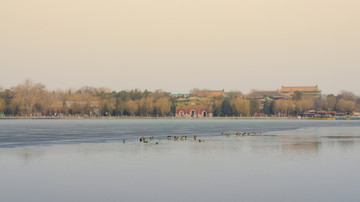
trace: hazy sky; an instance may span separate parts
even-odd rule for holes
[[[193,87],[215,89],[240,90],[246,93],[252,89],[279,89],[283,85],[317,85],[326,93],[337,93],[345,88],[360,95],[360,0],[354,0],[30,0],[0,0],[0,86],[7,88],[22,82],[26,77],[44,84],[50,89],[77,88],[86,85],[98,87],[106,87],[116,90],[137,88],[150,90],[161,89],[175,93],[186,93]]]

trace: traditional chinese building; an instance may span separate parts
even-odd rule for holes
[[[225,95],[225,94],[224,90],[200,90],[202,91],[197,91],[194,96],[199,97],[208,97],[208,98],[212,97],[216,97],[220,96],[221,97]]]
[[[176,116],[179,117],[212,117],[212,112],[211,107],[209,100],[205,98],[192,97],[190,98],[178,99],[176,103]]]
[[[273,106],[275,100],[289,100],[291,97],[282,93],[279,91],[270,91],[258,90],[254,90],[249,93],[250,94],[245,95],[245,99],[252,100],[258,102],[259,106],[260,113],[266,113],[264,114],[270,113],[271,109]]]
[[[177,98],[186,98],[190,97],[190,94],[183,94],[180,93],[176,94],[170,94],[170,96]]]
[[[270,98],[276,100],[283,99],[285,100],[290,99],[290,96],[286,95],[287,94],[282,93],[279,91],[270,91],[258,90],[254,90],[249,93],[250,94],[245,95],[245,99],[254,100],[258,100],[266,98]]]
[[[280,92],[289,96],[294,96],[295,92],[299,92],[303,94],[305,96],[321,96],[321,89],[320,91],[317,85],[315,86],[282,86],[282,90],[281,88]]]

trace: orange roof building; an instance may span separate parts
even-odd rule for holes
[[[320,91],[317,85],[315,86],[282,86],[282,89],[280,91],[281,93],[286,94],[290,96],[293,96],[297,90],[298,93],[299,92],[303,93],[304,95],[319,96],[321,95],[321,89]]]
[[[208,90],[204,91],[197,91],[195,94],[195,96],[200,97],[213,97],[224,96],[224,90]]]
[[[253,100],[256,99],[262,99],[266,97],[271,98],[276,100],[281,99],[286,100],[290,99],[290,96],[287,95],[282,93],[277,90],[275,91],[257,90],[252,90],[250,93],[245,96],[245,99]]]

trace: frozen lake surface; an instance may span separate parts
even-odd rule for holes
[[[360,162],[360,121],[316,121],[294,120],[0,120],[0,201],[360,201],[358,189]],[[221,136],[220,132],[262,132],[263,136]],[[188,141],[167,141],[167,135],[188,136]],[[154,136],[155,140],[145,144],[138,141],[141,136]],[[193,134],[206,141],[199,143],[190,139]]]

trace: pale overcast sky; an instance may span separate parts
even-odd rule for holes
[[[354,0],[120,0],[0,0],[0,86],[6,88],[21,83],[26,77],[44,84],[50,89],[77,88],[86,85],[98,87],[107,87],[115,90],[139,88],[152,90],[161,89],[175,93],[186,93],[193,87],[213,89],[240,90],[245,93],[252,89],[279,89],[283,85],[317,85],[326,93],[336,93],[344,89],[360,94],[360,0]]]

